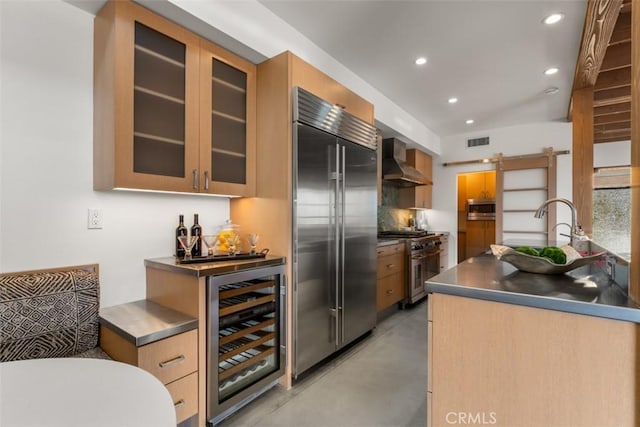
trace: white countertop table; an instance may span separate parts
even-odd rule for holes
[[[158,379],[140,368],[115,361],[77,358],[35,359],[0,363],[0,427],[176,427],[176,417],[173,402],[167,389]]]

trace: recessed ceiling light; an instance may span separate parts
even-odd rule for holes
[[[419,57],[415,60],[415,64],[418,65],[423,65],[427,63],[427,58],[425,57]]]
[[[559,70],[559,69],[555,67],[551,67],[544,71],[544,74],[547,75],[551,75],[556,74]]]
[[[559,88],[557,87],[550,87],[544,90],[544,92],[545,94],[549,95],[553,95],[558,93],[559,92]]]
[[[453,104],[458,102],[458,98],[454,97],[448,99],[448,103]]]
[[[464,122],[468,125],[470,125],[474,123],[474,120],[473,119],[469,119]]]
[[[544,24],[551,25],[557,23],[563,19],[564,18],[564,14],[560,13],[553,13],[546,17],[543,21]]]

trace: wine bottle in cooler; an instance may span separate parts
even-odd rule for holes
[[[184,215],[180,214],[179,217],[179,224],[175,231],[175,246],[176,244],[175,254],[177,257],[182,258],[185,256],[185,250],[182,246],[178,240],[178,236],[185,236],[188,234],[188,230],[184,223]]]
[[[199,218],[199,214],[194,214],[194,223],[191,229],[191,236],[197,236],[197,240],[194,245],[192,251],[192,256],[201,256],[202,250],[202,239],[201,237],[202,233],[202,227],[198,224]]]

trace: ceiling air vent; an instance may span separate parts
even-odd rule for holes
[[[489,145],[489,137],[483,137],[479,138],[467,139],[467,147],[469,148],[481,146]]]

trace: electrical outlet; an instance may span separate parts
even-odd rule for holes
[[[101,209],[94,209],[90,208],[88,211],[88,229],[103,229],[103,214]]]

